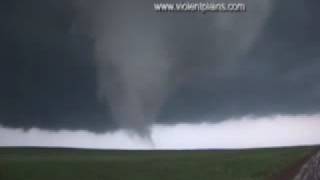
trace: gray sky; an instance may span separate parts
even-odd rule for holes
[[[97,148],[102,149],[198,149],[221,148],[246,148],[269,147],[295,146],[300,145],[314,145],[320,143],[320,139],[319,126],[320,126],[319,115],[312,116],[280,116],[266,117],[257,119],[250,117],[246,117],[239,119],[233,119],[217,123],[184,124],[170,125],[153,125],[150,132],[152,142],[133,133],[125,130],[120,130],[109,133],[99,134],[81,130],[75,131],[66,130],[54,131],[50,131],[34,128],[27,131],[0,127],[0,133],[2,138],[0,140],[0,146],[34,146],[57,147]]]
[[[142,1],[135,3],[130,1],[74,0],[69,1],[57,0],[34,0],[23,2],[5,0],[1,2],[3,9],[0,13],[1,26],[0,31],[0,83],[0,115],[1,135],[35,128],[41,132],[56,132],[59,136],[62,129],[69,133],[85,131],[92,136],[124,131],[136,133],[140,136],[154,139],[155,132],[165,131],[164,126],[180,132],[177,128],[182,124],[211,127],[214,132],[226,122],[240,123],[243,118],[252,117],[250,123],[266,118],[273,122],[273,128],[279,126],[269,118],[275,116],[290,117],[293,125],[296,121],[305,124],[311,123],[307,119],[298,117],[314,117],[315,121],[320,121],[317,115],[320,111],[320,34],[320,26],[316,19],[320,14],[316,7],[320,4],[317,0],[306,1],[294,0],[275,1],[271,0],[260,1],[248,0],[238,1],[246,3],[248,11],[240,13],[161,13],[153,11],[153,1]],[[242,129],[250,129],[252,125],[244,123]],[[235,130],[222,131],[226,136]],[[223,123],[212,127],[209,123]],[[10,128],[16,128],[21,130],[14,131]],[[303,142],[297,139],[297,144]]]

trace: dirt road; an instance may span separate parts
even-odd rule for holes
[[[294,180],[320,180],[320,151],[318,151],[315,155],[311,157],[311,159],[306,162],[302,167],[298,173],[295,177]]]

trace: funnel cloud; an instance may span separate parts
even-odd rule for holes
[[[152,2],[137,3],[133,2],[120,1],[116,3],[106,2],[99,4],[99,8],[92,8],[96,11],[93,16],[96,21],[93,26],[98,70],[99,95],[110,102],[112,116],[114,121],[122,128],[134,129],[143,134],[148,133],[147,127],[157,120],[160,109],[170,93],[175,90],[178,85],[189,79],[189,76],[196,76],[210,63],[215,76],[224,76],[229,71],[240,56],[246,53],[259,34],[271,10],[271,2],[250,2],[252,10],[244,14],[221,14],[205,16],[201,15],[181,15],[159,14],[152,9]],[[191,58],[185,57],[186,52],[192,53]],[[193,46],[207,46],[197,49]],[[111,6],[112,10],[105,10]],[[196,62],[199,66],[194,68]]]

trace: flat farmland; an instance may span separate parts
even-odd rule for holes
[[[141,151],[95,150],[67,149],[59,148],[0,148],[0,180],[256,180],[273,179],[278,176],[287,169],[315,152],[315,148],[311,147],[299,147],[295,148],[256,149],[242,150],[199,150],[177,151]]]

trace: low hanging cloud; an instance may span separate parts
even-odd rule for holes
[[[27,131],[2,127],[0,129],[0,146],[34,146],[57,147],[97,148],[102,149],[196,149],[239,148],[274,147],[305,145],[312,145],[320,143],[320,133],[318,128],[320,125],[320,115],[315,115],[311,116],[277,116],[260,118],[248,117],[240,119],[233,119],[218,123],[210,124],[211,123],[193,124],[178,124],[173,126],[153,125],[151,129],[152,144],[145,139],[130,132],[123,130],[119,130],[112,133],[100,134],[96,134],[86,131],[70,131],[66,130],[60,131],[48,131],[34,128]]]

